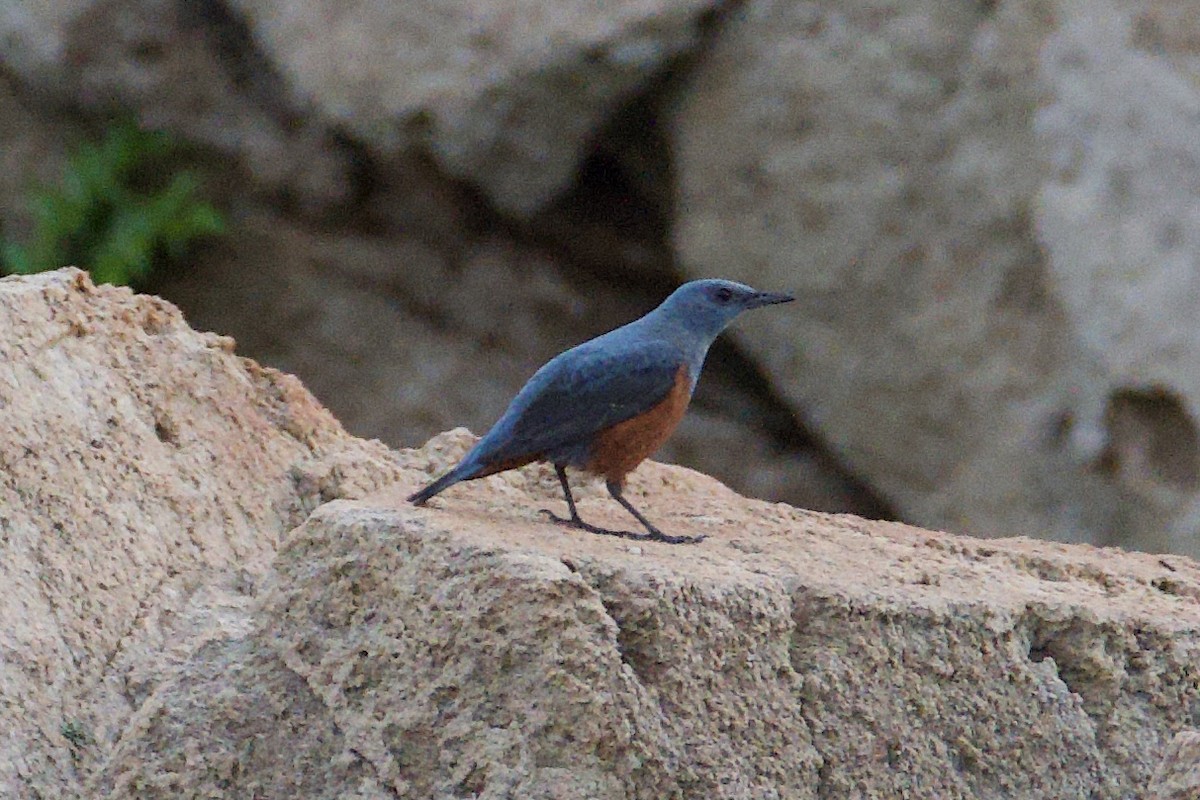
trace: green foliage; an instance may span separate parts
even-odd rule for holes
[[[159,256],[177,260],[195,238],[221,233],[225,220],[215,208],[198,197],[199,179],[187,170],[163,176],[176,147],[165,133],[143,130],[127,122],[111,127],[101,142],[82,145],[69,160],[61,185],[34,192],[30,207],[36,224],[31,242],[25,245],[0,240],[0,266],[9,273],[30,274],[72,264],[88,269],[97,283],[127,284],[147,274]]]

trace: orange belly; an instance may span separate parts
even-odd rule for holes
[[[686,364],[677,371],[673,386],[664,399],[643,414],[617,424],[597,434],[592,447],[592,456],[584,469],[602,476],[608,481],[619,485],[623,483],[625,476],[652,454],[667,440],[686,412],[691,396],[691,382]]]

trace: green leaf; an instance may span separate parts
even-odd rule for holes
[[[219,211],[199,197],[200,179],[190,171],[170,172],[170,161],[176,146],[165,132],[146,131],[129,122],[111,126],[99,143],[83,143],[70,158],[60,186],[33,191],[28,204],[36,226],[27,245],[0,241],[0,269],[24,273],[53,269],[72,262],[90,270],[97,282],[128,283],[147,274],[158,257],[180,258],[197,238],[222,233],[226,224]],[[169,178],[161,188],[143,185],[164,172]]]

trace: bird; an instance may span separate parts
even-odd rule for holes
[[[406,499],[419,507],[451,486],[541,461],[552,463],[564,494],[570,517],[562,517],[547,509],[541,509],[553,522],[592,533],[675,544],[700,542],[704,536],[676,536],[663,533],[623,496],[626,476],[666,441],[686,411],[711,344],[742,311],[795,300],[791,294],[761,292],[741,283],[720,279],[704,279],[683,283],[652,311],[630,323],[560,353],[535,372],[494,425],[452,469]],[[566,472],[567,466],[603,477],[609,494],[645,528],[645,533],[602,528],[580,518]]]

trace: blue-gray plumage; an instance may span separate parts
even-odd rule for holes
[[[539,369],[512,401],[505,413],[455,468],[408,499],[419,506],[451,485],[542,460],[554,464],[572,516],[564,519],[546,511],[555,521],[594,532],[675,543],[699,541],[700,537],[679,537],[663,534],[621,496],[625,476],[666,439],[685,412],[711,343],[738,314],[745,310],[793,300],[790,295],[759,292],[736,282],[711,279],[688,282],[676,290],[658,307],[638,320],[563,352]],[[579,518],[565,473],[567,465],[605,476],[609,493],[647,528],[647,535],[590,526]]]

